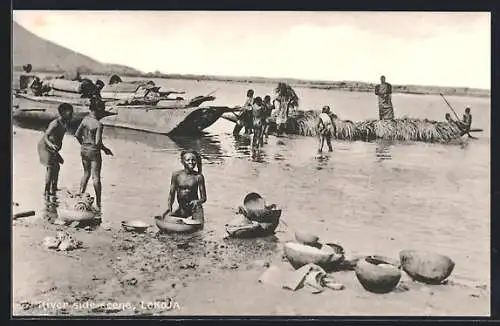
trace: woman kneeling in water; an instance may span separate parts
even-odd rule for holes
[[[206,195],[205,180],[202,171],[202,167],[201,156],[194,150],[181,151],[181,159],[184,169],[172,173],[170,190],[168,199],[167,210],[163,213],[162,217],[171,216],[186,218],[190,217],[202,223],[204,222],[204,214],[202,205],[207,199]],[[177,192],[177,201],[179,206],[176,211],[172,211],[173,203]],[[198,197],[198,190],[200,194]],[[197,172],[195,169],[197,166]]]

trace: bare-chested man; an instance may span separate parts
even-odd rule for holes
[[[206,202],[207,198],[206,194],[205,181],[202,171],[202,166],[201,157],[195,150],[181,151],[181,159],[184,169],[172,173],[170,189],[168,200],[167,209],[162,216],[164,219],[167,215],[176,217],[187,218],[189,217],[202,223],[204,222],[204,213],[202,205]],[[177,201],[179,206],[177,210],[172,211],[173,202],[177,194]]]
[[[101,179],[101,172],[102,162],[101,149],[107,155],[113,155],[112,151],[102,143],[103,124],[99,120],[103,118],[106,114],[104,104],[102,101],[97,98],[92,98],[89,109],[91,113],[83,119],[75,134],[75,136],[81,145],[81,156],[84,173],[81,182],[80,189],[80,193],[85,193],[90,176],[92,175],[96,199],[96,204],[98,209],[101,210],[101,194],[102,190]]]

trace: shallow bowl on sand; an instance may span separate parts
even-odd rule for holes
[[[67,221],[88,221],[96,218],[97,214],[93,211],[81,210],[76,210],[57,207],[57,213],[60,220]]]
[[[381,294],[390,292],[396,287],[400,280],[401,276],[401,272],[398,267],[394,265],[389,261],[384,259],[380,256],[374,257],[376,256],[368,256],[358,261],[355,268],[355,272],[358,280],[364,288],[368,291]]]
[[[137,220],[134,220],[130,221],[122,221],[121,224],[124,229],[129,232],[134,232],[141,233],[145,232],[150,225],[147,224],[147,223]]]
[[[413,280],[429,284],[441,284],[452,272],[455,266],[455,264],[453,260],[447,256],[432,252],[412,250],[402,250],[399,254],[402,268]]]
[[[200,229],[203,225],[203,223],[192,219],[182,218],[178,217],[166,216],[163,220],[161,216],[155,216],[155,220],[156,224],[160,231],[168,233],[188,233],[196,231]]]
[[[287,259],[294,268],[297,269],[307,264],[312,263],[317,265],[321,267],[327,266],[331,261],[335,259],[336,254],[331,251],[326,251],[310,246],[294,242],[289,242],[284,244],[284,253]]]

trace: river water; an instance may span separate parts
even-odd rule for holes
[[[334,141],[334,151],[320,159],[316,157],[317,139],[296,136],[277,139],[272,136],[259,155],[251,157],[250,138],[243,136],[236,138],[231,135],[233,124],[222,119],[206,130],[207,134],[196,138],[175,138],[121,129],[105,128],[104,143],[114,151],[114,157],[104,156],[102,175],[103,187],[103,219],[116,223],[129,219],[140,219],[152,223],[152,217],[165,210],[171,173],[181,168],[179,154],[182,149],[192,148],[201,152],[208,197],[205,207],[206,232],[222,233],[224,224],[234,217],[234,211],[247,193],[257,191],[269,202],[278,204],[283,210],[282,218],[289,227],[280,226],[277,236],[281,242],[288,240],[297,228],[318,234],[325,241],[340,243],[350,252],[360,254],[377,254],[396,257],[401,249],[431,249],[451,256],[457,262],[454,274],[464,278],[490,284],[490,98],[451,97],[447,99],[462,113],[466,104],[472,107],[473,127],[485,129],[476,140],[467,140],[460,144],[448,145],[418,143],[406,144]],[[36,147],[42,131],[14,127],[13,144],[13,200],[43,213],[44,202],[42,194],[45,169],[39,164]],[[354,120],[377,118],[376,100],[372,94],[296,88],[303,109],[314,109],[326,104],[331,105],[340,118]],[[254,88],[257,95],[272,94],[273,85],[171,80],[154,80],[160,84],[187,90],[189,97],[216,91],[216,104],[232,105],[242,104],[247,88]],[[448,108],[439,96],[394,94],[395,115],[442,120]],[[76,190],[82,174],[78,142],[67,134],[61,153],[65,160],[60,173],[60,186]],[[91,181],[88,191],[93,194]]]

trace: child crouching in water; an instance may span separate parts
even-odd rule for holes
[[[161,217],[172,216],[186,218],[190,217],[195,220],[204,223],[204,213],[202,205],[207,201],[205,183],[205,179],[202,173],[202,167],[201,156],[194,150],[181,151],[180,159],[184,169],[172,173],[170,189],[168,200],[167,209]],[[179,207],[175,211],[171,211],[176,194]]]
[[[38,152],[41,164],[46,166],[46,170],[44,194],[45,196],[54,195],[58,189],[58,178],[61,164],[65,163],[59,152],[62,146],[62,141],[72,119],[73,111],[73,106],[67,103],[61,103],[58,108],[59,117],[51,122],[50,123],[38,145]]]

